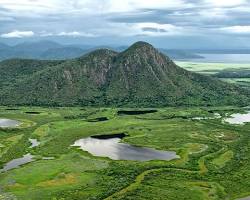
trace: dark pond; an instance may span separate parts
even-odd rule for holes
[[[129,136],[124,133],[118,133],[116,134],[112,134],[98,135],[91,136],[91,138],[100,139],[108,139],[117,138],[121,139],[127,136]]]
[[[0,128],[14,128],[20,125],[20,122],[15,120],[7,119],[0,119]]]
[[[96,118],[87,120],[89,122],[99,122],[106,121],[109,119],[106,117],[98,117],[100,118]]]
[[[37,115],[42,113],[40,112],[32,111],[28,111],[24,113],[29,114]]]
[[[90,153],[95,156],[106,157],[108,157],[114,160],[134,160],[138,161],[161,160],[170,160],[178,158],[180,158],[175,152],[171,151],[164,151],[156,150],[151,148],[143,147],[138,147],[133,145],[122,143],[120,143],[122,137],[125,137],[126,135],[122,133],[122,134],[109,135],[105,136],[104,135],[98,136],[93,136],[88,138],[84,138],[76,141],[72,146],[81,147],[79,148]]]
[[[19,110],[21,109],[13,108],[7,108],[4,110],[11,111]]]
[[[120,110],[116,113],[119,115],[140,115],[144,114],[153,113],[157,112],[157,110]]]

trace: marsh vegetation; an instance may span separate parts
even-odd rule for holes
[[[16,110],[10,110],[6,107],[0,107],[0,117],[6,119],[20,119],[25,125],[13,128],[0,128],[0,163],[2,170],[0,174],[1,198],[6,199],[43,199],[82,199],[91,200],[96,199],[101,200],[158,199],[159,196],[171,199],[217,200],[242,198],[250,195],[250,169],[249,165],[250,157],[250,123],[236,125],[224,122],[223,120],[236,113],[244,114],[245,109],[236,107],[182,108],[165,108],[157,109],[158,112],[133,115],[117,115],[119,109],[109,108],[46,108],[36,107],[32,108],[21,107]],[[72,146],[77,141],[88,138],[102,140],[111,140],[115,136],[120,145],[124,145],[175,152],[181,158],[169,160],[159,159],[141,162],[136,160],[118,160],[106,157],[100,157]],[[6,170],[6,165],[26,156],[32,155],[31,161]],[[106,116],[109,120],[93,122],[87,120]],[[25,114],[30,111],[43,113],[36,115]],[[215,113],[219,113],[220,117],[214,117]]]

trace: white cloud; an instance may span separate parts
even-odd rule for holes
[[[71,32],[61,32],[57,34],[54,35],[60,36],[64,36],[79,37],[95,37],[96,35],[89,33],[75,31]]]
[[[250,26],[233,26],[229,27],[224,27],[219,30],[221,30],[225,32],[237,34],[250,34]]]
[[[52,14],[69,13],[73,13],[83,15],[96,15],[105,13],[120,12],[128,12],[135,11],[141,9],[163,9],[169,8],[167,9],[176,8],[184,8],[189,7],[193,4],[188,3],[184,0],[158,0],[154,1],[136,0],[17,0],[19,1],[13,0],[0,0],[0,7],[7,9],[11,12],[16,15],[25,16],[30,16],[31,14],[36,15]]]
[[[18,38],[31,37],[35,35],[33,31],[20,31],[16,30],[8,33],[5,33],[1,34],[1,37],[4,38]]]
[[[43,37],[57,36],[61,36],[76,37],[97,37],[97,35],[95,34],[83,32],[74,31],[68,32],[63,31],[58,33],[53,32],[41,31],[38,35],[38,36]]]
[[[158,0],[154,1],[136,0],[108,0],[106,6],[108,6],[106,9],[110,12],[129,12],[141,9],[164,9],[169,8],[167,9],[175,8],[179,8],[180,6],[183,8],[191,6],[191,4],[189,4],[182,0]]]
[[[211,6],[220,7],[228,7],[241,5],[247,3],[247,1],[245,0],[205,0],[206,5],[207,4],[210,4]]]
[[[222,18],[220,19],[227,18],[228,16],[226,10],[221,8],[210,8],[212,9],[201,10],[199,13],[199,14],[202,18],[209,19],[215,19],[215,18],[219,19]]]
[[[183,35],[195,35],[200,34],[209,35],[210,31],[214,33],[227,33],[244,34],[248,33],[248,26],[241,26],[225,27],[247,23],[249,16],[250,4],[250,0],[202,0],[198,1],[190,0],[115,0],[0,0],[0,32],[4,33],[0,37],[10,38],[13,37],[30,37],[34,35],[38,37],[88,37],[111,36],[133,36],[137,35],[160,36]],[[14,30],[22,30],[24,26],[26,30],[31,30],[35,31],[15,31],[8,33],[4,32]],[[223,28],[217,28],[215,31],[214,27],[221,27],[226,26]]]
[[[59,36],[77,37],[96,37],[99,36],[91,33],[90,33],[74,31],[70,32],[64,32],[55,33],[43,31],[42,31],[38,33],[37,32],[36,36],[41,37]],[[16,30],[8,33],[4,33],[0,35],[0,37],[5,38],[20,38],[31,37],[35,35],[36,34],[32,31],[20,31]]]
[[[0,0],[0,3],[1,7],[12,11],[31,11],[36,13],[37,12],[42,12],[56,10],[62,9],[63,4],[61,3],[65,1],[53,0],[17,0],[19,1],[13,0]],[[25,14],[24,12],[23,14]]]
[[[185,31],[182,27],[178,27],[171,24],[148,23],[147,23],[111,23],[107,24],[107,27],[106,27],[95,30],[100,34],[98,35],[109,36],[120,36],[124,37],[131,36],[150,36],[154,37],[163,36],[167,36],[187,34],[186,29]]]

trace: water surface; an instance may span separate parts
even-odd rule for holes
[[[6,163],[2,169],[0,169],[0,173],[3,172],[9,171],[9,170],[17,168],[25,164],[29,163],[33,161],[34,156],[29,153],[30,154],[27,154],[23,155],[23,157],[11,160],[10,162]],[[32,145],[28,148],[33,148],[39,146],[40,142],[38,140],[34,139],[29,139],[29,140],[31,144]]]
[[[114,160],[135,160],[139,161],[160,160],[170,160],[175,159],[180,157],[174,152],[172,151],[162,151],[144,147],[139,147],[123,143],[120,143],[121,139],[117,137],[113,138],[104,139],[92,138],[91,137],[82,139],[76,141],[72,146],[76,146],[85,151],[87,151],[93,155],[96,156],[104,157],[108,157]]]
[[[5,165],[1,170],[0,168],[0,173],[3,172],[5,172],[15,168],[18,168],[20,166],[33,161],[33,158],[34,156],[30,154],[27,154],[23,156],[23,157],[11,160],[11,161],[6,164]]]
[[[210,116],[210,117],[207,116],[203,117],[205,116],[201,117],[193,117],[192,119],[196,120],[200,120],[213,119],[217,119],[221,118],[221,115],[218,113],[214,113],[214,116]]]
[[[186,61],[198,62],[219,63],[250,63],[250,54],[197,54],[199,55],[203,57],[204,58],[197,58],[199,59],[194,58],[188,59],[182,59]]]
[[[15,120],[7,119],[0,119],[0,127],[3,128],[12,128],[16,127],[20,125],[20,122]]]
[[[40,144],[40,142],[36,139],[29,139],[29,141],[31,144],[32,145],[28,148],[33,148],[39,146]]]
[[[237,113],[238,114],[233,114],[228,118],[224,119],[224,121],[229,123],[231,124],[235,124],[242,125],[248,122],[250,122],[250,111],[246,112],[248,113],[243,114]]]

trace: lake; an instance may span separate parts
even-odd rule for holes
[[[24,156],[20,158],[14,159],[9,162],[1,169],[0,168],[0,173],[3,172],[9,171],[9,170],[17,168],[22,165],[26,164],[33,161],[33,158],[34,156],[30,154],[28,154],[24,155]]]
[[[197,54],[199,55],[205,58],[191,59],[183,59],[182,61],[200,62],[215,63],[250,63],[250,54]]]
[[[16,121],[17,120],[5,119],[0,119],[0,127],[3,128],[12,128],[16,127],[20,125],[20,122]]]
[[[23,156],[23,157],[11,160],[10,162],[6,163],[2,169],[0,169],[0,173],[3,172],[5,172],[19,167],[25,164],[29,163],[33,161],[34,156],[29,153],[24,155]],[[38,140],[34,139],[29,139],[29,141],[31,144],[32,145],[28,148],[32,148],[36,147],[40,145],[40,142]]]
[[[227,118],[225,119],[224,120],[224,121],[229,123],[231,124],[235,124],[242,125],[248,122],[250,122],[250,111],[246,112],[248,113],[242,114],[239,113],[233,114]]]
[[[119,136],[114,136],[114,138],[100,136],[101,139],[89,137],[90,138],[85,138],[77,140],[72,146],[79,147],[83,150],[86,151],[95,156],[105,157],[109,157],[110,159],[117,160],[132,160],[139,161],[160,160],[170,160],[180,158],[174,151],[164,151],[156,150],[151,148],[143,147],[138,147],[133,145],[122,143],[121,142],[121,138],[117,137]]]

